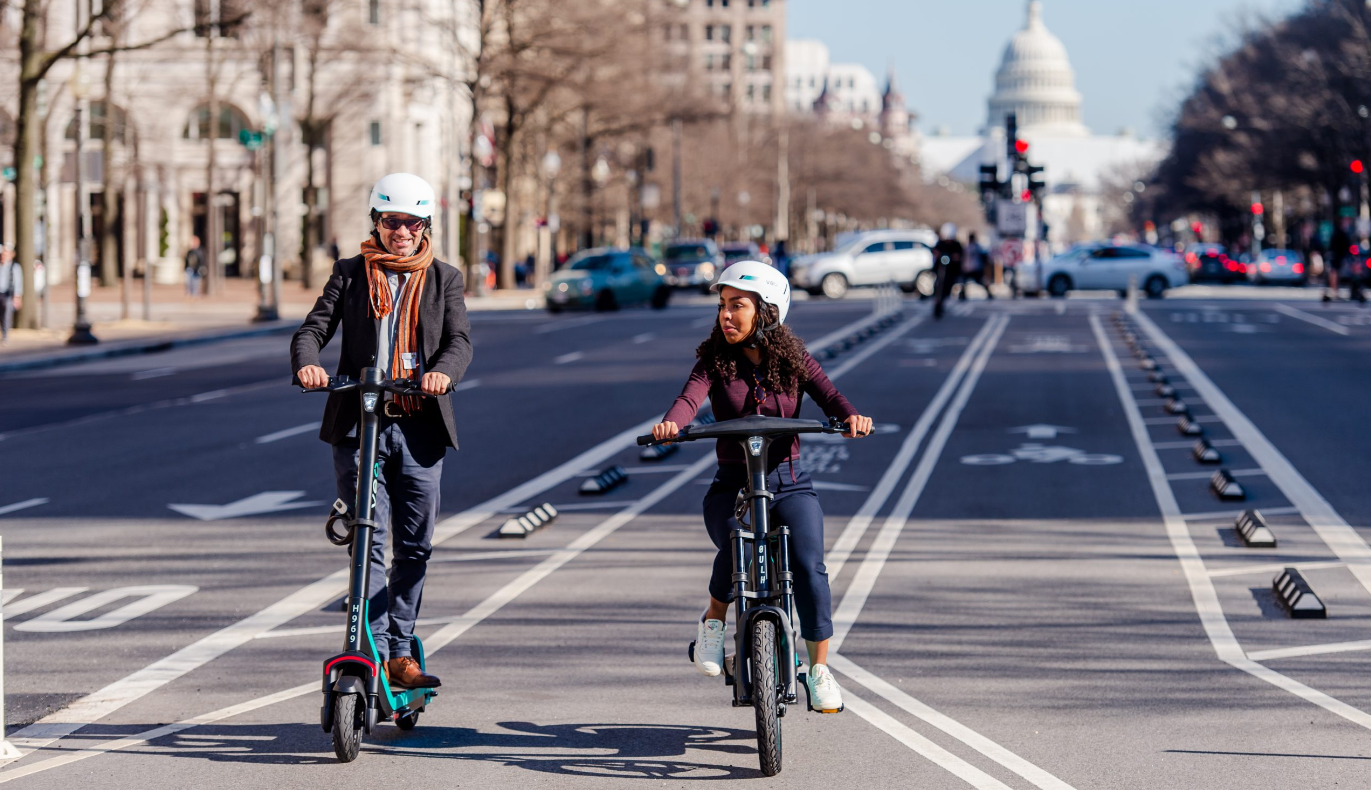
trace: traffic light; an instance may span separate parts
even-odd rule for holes
[[[1017,154],[1021,156],[1026,155],[1029,149],[1029,144],[1026,140],[1016,139],[1014,142],[1014,147]]]
[[[1352,173],[1357,174],[1363,173],[1365,168],[1362,161],[1358,159],[1351,161],[1350,168]]]
[[[1017,129],[1017,114],[1011,112],[1006,115],[1005,123],[1006,139],[1007,146],[1006,153],[1012,169],[1020,154],[1018,147],[1020,142],[1018,138]]]
[[[979,189],[983,201],[987,200],[999,191],[1000,187],[998,175],[998,166],[994,164],[984,164],[980,166],[980,174]]]
[[[1026,171],[1028,178],[1028,190],[1031,194],[1031,197],[1036,200],[1041,200],[1046,192],[1046,183],[1043,175],[1044,167],[1036,165],[1028,165]]]
[[[1253,202],[1251,206],[1251,213],[1255,216],[1259,217],[1263,215],[1264,211],[1264,207],[1261,202]]]

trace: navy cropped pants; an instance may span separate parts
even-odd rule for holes
[[[772,528],[782,525],[790,527],[790,565],[794,578],[795,603],[802,637],[809,642],[823,641],[832,636],[831,595],[824,559],[823,513],[808,474],[792,467],[791,462],[785,460],[767,476],[767,487],[774,496],[769,510]],[[728,602],[733,597],[731,531],[742,528],[733,516],[737,494],[747,483],[746,467],[739,465],[721,465],[703,501],[704,520],[710,537],[717,549],[709,585],[710,595],[716,600]]]

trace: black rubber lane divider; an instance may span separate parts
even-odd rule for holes
[[[680,444],[665,444],[663,445],[655,445],[643,448],[639,455],[639,460],[647,462],[659,461],[672,455],[679,450]]]
[[[1149,356],[1144,358],[1140,361],[1140,368],[1144,370],[1151,371],[1157,370],[1158,366],[1155,360]]]
[[[1171,397],[1166,405],[1166,409],[1170,414],[1177,415],[1189,415],[1190,411],[1188,406],[1183,400],[1178,397]]]
[[[523,515],[509,519],[500,527],[496,534],[500,538],[524,538],[551,523],[558,516],[558,511],[550,503],[545,503],[534,508]]]
[[[1223,500],[1242,500],[1246,498],[1245,489],[1238,483],[1230,472],[1225,468],[1220,468],[1214,472],[1210,480],[1211,489]]]
[[[1156,388],[1156,394],[1161,398],[1166,398],[1168,399],[1176,397],[1176,391],[1174,387],[1165,383],[1159,383]]]
[[[580,488],[578,493],[599,495],[606,493],[624,483],[628,480],[628,475],[622,466],[616,464],[584,482]]]
[[[1222,463],[1223,457],[1221,453],[1210,444],[1208,440],[1204,438],[1199,438],[1192,448],[1192,453],[1197,461],[1204,464],[1211,464]]]
[[[1163,371],[1158,368],[1149,374],[1149,381],[1156,384],[1163,384],[1168,383],[1168,378]]]
[[[1136,346],[1137,342],[1137,336],[1130,331],[1125,331],[1122,336],[1125,343],[1131,346]]]
[[[1236,518],[1235,529],[1241,539],[1248,547],[1257,548],[1276,548],[1277,540],[1264,518],[1258,510],[1253,509],[1245,511]]]
[[[1287,567],[1273,581],[1273,590],[1292,618],[1299,619],[1325,619],[1327,615],[1326,607],[1297,569],[1292,567]]]
[[[1204,428],[1190,416],[1186,415],[1181,417],[1178,423],[1178,429],[1181,434],[1187,436],[1202,436],[1204,433]]]

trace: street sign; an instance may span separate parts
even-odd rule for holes
[[[1027,231],[1029,219],[1029,203],[1012,203],[1004,201],[1000,201],[997,207],[997,230],[1002,236],[1023,237]]]

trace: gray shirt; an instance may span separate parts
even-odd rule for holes
[[[390,272],[385,275],[391,292],[392,309],[389,314],[380,318],[378,328],[378,345],[376,357],[376,365],[382,372],[384,377],[388,378],[396,340],[396,318],[399,307],[399,293],[403,286],[406,275]]]
[[[8,263],[0,264],[0,295],[18,296],[23,297],[23,280],[22,271],[17,262],[12,261]]]

